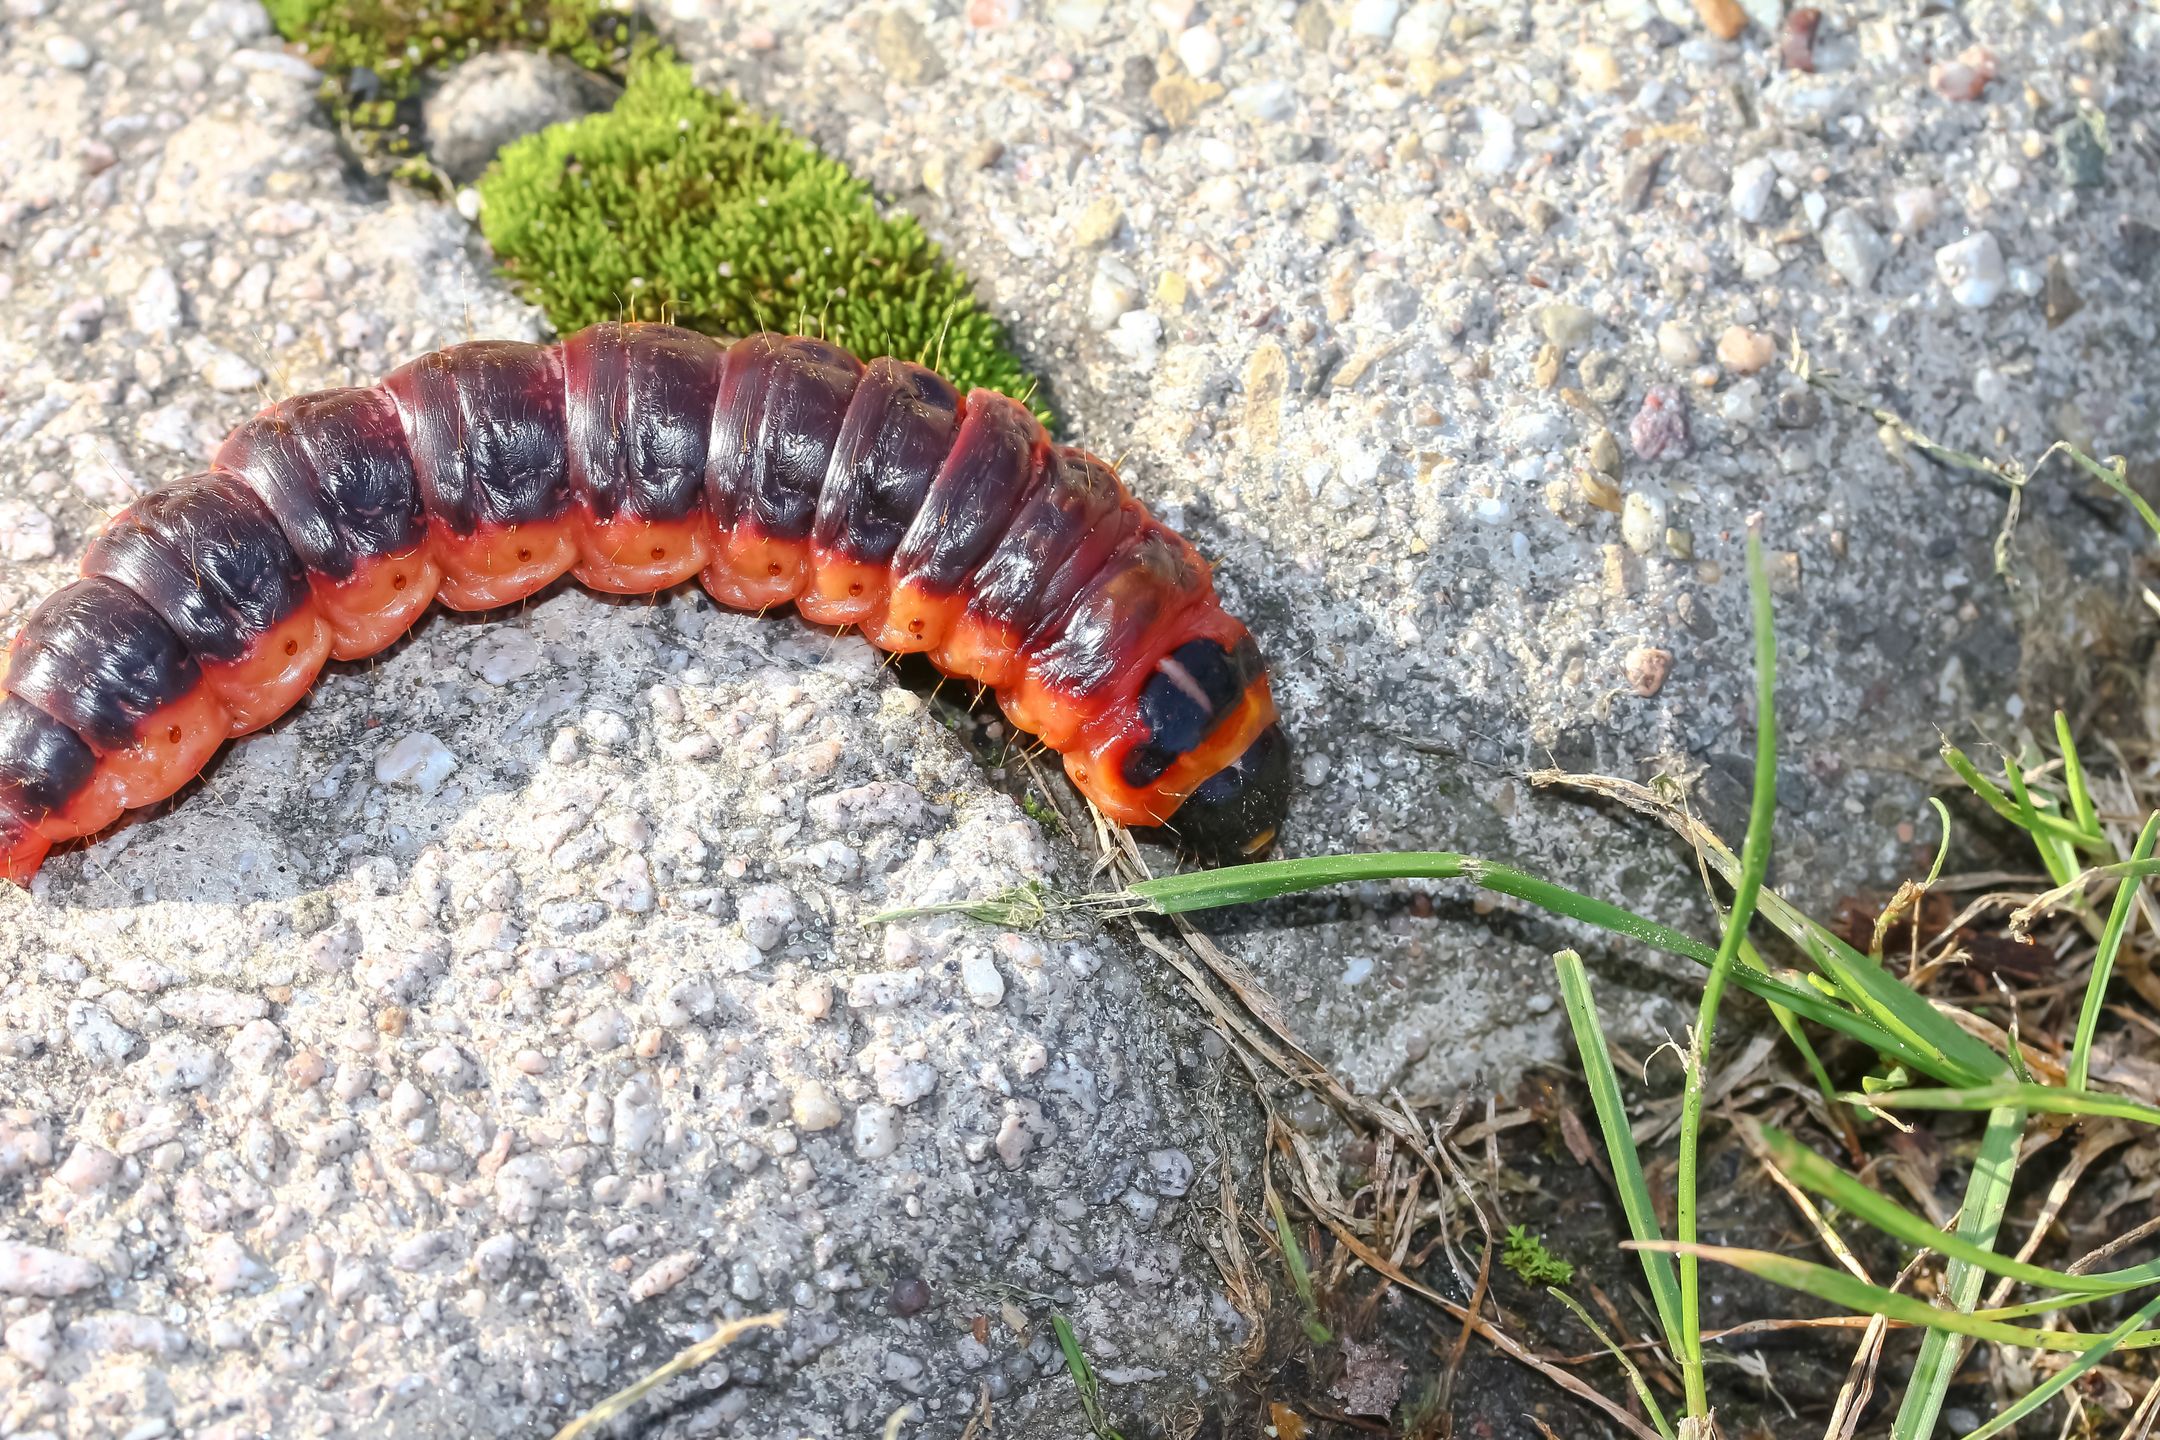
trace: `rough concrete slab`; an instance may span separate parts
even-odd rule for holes
[[[1122,1408],[1163,1414],[1204,1394],[1242,1333],[1195,1227],[1225,1157],[1192,1093],[1210,1066],[1194,1030],[1111,934],[1077,919],[1045,935],[1006,935],[952,916],[868,927],[872,912],[1084,879],[861,643],[684,600],[617,605],[563,592],[490,625],[435,618],[378,662],[338,670],[288,722],[235,748],[176,809],[62,858],[0,908],[0,1431],[20,1435],[543,1434],[728,1318],[783,1308],[792,1318],[658,1396],[653,1434],[864,1435],[907,1402],[936,1433],[955,1433],[988,1396],[1005,1434],[1065,1435],[1076,1416],[1048,1320],[1068,1315]],[[0,34],[9,141],[0,161],[0,630],[67,577],[100,516],[141,488],[199,466],[224,432],[275,394],[375,376],[410,354],[470,335],[535,336],[454,210],[358,193],[315,109],[315,75],[274,45],[256,5],[14,7]]]

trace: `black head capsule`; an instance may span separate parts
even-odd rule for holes
[[[1215,864],[1231,864],[1263,859],[1274,843],[1287,812],[1291,787],[1291,745],[1279,722],[1262,731],[1240,757],[1201,784],[1179,806],[1164,828],[1180,846]]]

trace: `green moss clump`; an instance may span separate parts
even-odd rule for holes
[[[1574,1271],[1572,1264],[1552,1254],[1540,1237],[1530,1235],[1524,1226],[1516,1225],[1507,1230],[1501,1261],[1529,1286],[1564,1286],[1572,1282]]]
[[[1036,386],[1005,346],[1002,329],[911,217],[881,215],[868,185],[785,128],[693,83],[688,69],[661,54],[634,60],[624,95],[613,110],[527,137],[506,148],[480,182],[482,230],[510,275],[562,333],[613,319],[666,320],[725,337],[772,329],[818,333],[867,359],[886,354],[934,364],[962,387],[982,386],[1026,400]]]
[[[282,36],[304,46],[312,63],[342,81],[355,123],[384,129],[390,122],[390,106],[414,94],[423,73],[437,66],[453,64],[483,50],[516,46],[560,52],[592,70],[620,66],[623,41],[613,33],[624,19],[604,11],[600,0],[265,0],[272,19]],[[373,77],[358,87],[350,87],[355,75]]]

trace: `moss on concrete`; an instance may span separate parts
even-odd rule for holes
[[[562,332],[615,318],[664,319],[723,336],[776,328],[821,334],[866,358],[887,354],[931,362],[959,383],[1029,397],[1035,384],[1005,347],[1002,329],[911,216],[882,214],[868,186],[795,134],[724,95],[696,87],[687,68],[660,54],[633,61],[625,93],[612,111],[532,135],[506,148],[481,181],[481,227],[509,274]]]
[[[620,65],[628,20],[594,0],[267,0],[267,7],[281,35],[306,47],[310,61],[343,82],[355,106],[382,106],[381,122],[388,123],[390,106],[413,93],[422,75],[434,67],[450,65],[487,49],[518,47],[558,51],[593,69]]]

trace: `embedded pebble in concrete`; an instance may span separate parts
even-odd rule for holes
[[[333,670],[292,718],[235,746],[183,804],[48,864],[32,894],[0,893],[0,1434],[73,1434],[122,1414],[127,1432],[231,1440],[263,1434],[542,1435],[727,1319],[779,1307],[791,1320],[659,1396],[649,1433],[860,1436],[912,1401],[926,1431],[959,1431],[989,1392],[1002,1435],[1067,1435],[1075,1413],[1048,1317],[1068,1315],[1132,1413],[1172,1413],[1218,1381],[1245,1332],[1155,1155],[1189,1153],[1207,1196],[1224,1159],[1195,1107],[1212,1065],[1120,940],[1089,922],[1063,926],[1008,962],[992,929],[950,914],[867,928],[869,914],[1088,880],[1071,846],[1045,838],[861,643],[676,597],[656,606],[614,606],[571,591],[485,626],[435,617],[378,661]],[[0,28],[0,71],[17,90],[0,175],[0,557],[0,635],[72,572],[104,511],[137,488],[192,470],[264,394],[345,383],[466,335],[539,336],[450,208],[350,190],[307,66],[273,45],[259,5],[110,6],[85,70],[42,20]],[[920,1305],[887,1305],[901,1277]]]

